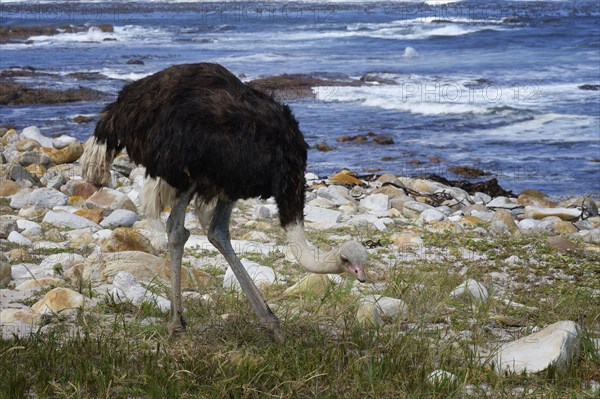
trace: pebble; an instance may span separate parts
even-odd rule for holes
[[[404,203],[402,209],[403,215],[409,218],[413,219],[417,218],[420,214],[426,210],[435,209],[433,206],[419,202],[412,200],[414,201],[408,201]]]
[[[341,186],[332,185],[332,186],[318,188],[316,193],[318,197],[324,198],[334,205],[339,206],[346,204],[354,201],[349,198],[349,193],[347,189]]]
[[[419,216],[417,220],[422,222],[429,223],[440,221],[446,219],[446,216],[441,212],[437,209],[425,209]]]
[[[307,205],[304,210],[305,212],[305,221],[312,223],[317,223],[325,228],[331,227],[337,224],[341,217],[342,213],[338,211],[324,208]]]

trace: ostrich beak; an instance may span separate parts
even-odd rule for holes
[[[362,266],[356,266],[350,263],[348,263],[346,267],[349,273],[353,275],[358,281],[362,282],[366,282],[367,278],[367,277]]]

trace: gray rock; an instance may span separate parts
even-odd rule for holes
[[[375,305],[380,314],[395,319],[403,320],[407,319],[409,314],[408,307],[401,299],[386,297],[379,295],[367,295],[358,301],[360,305],[369,304]]]
[[[52,139],[49,138],[42,135],[39,129],[35,126],[30,126],[25,128],[20,135],[21,139],[25,139],[26,138],[35,140],[39,143],[44,147],[52,148]]]
[[[114,161],[112,165],[112,169],[120,173],[125,176],[130,176],[131,172],[136,168],[135,164],[131,162],[128,156],[118,156]]]
[[[49,211],[44,217],[43,220],[44,223],[48,223],[55,226],[74,229],[80,229],[90,227],[96,230],[100,230],[100,226],[85,218],[77,215],[66,212]]]
[[[56,206],[62,206],[67,203],[68,197],[64,194],[57,190],[49,188],[38,188],[29,193],[24,190],[22,190],[18,193],[14,195],[11,201],[10,206],[16,210],[28,205],[36,205],[40,207],[50,209]]]
[[[52,146],[56,149],[60,149],[68,147],[73,142],[77,141],[77,139],[73,137],[65,135],[62,135],[53,139],[52,140]]]
[[[476,192],[472,197],[471,196],[472,200],[475,204],[482,204],[484,205],[488,203],[492,200],[492,197],[487,194],[479,192]]]
[[[126,300],[131,301],[134,305],[139,306],[143,303],[149,303],[157,306],[160,310],[165,311],[169,310],[170,306],[170,300],[159,295],[153,293],[139,283],[132,274],[122,271],[116,274],[113,281],[114,288],[113,297],[121,301]]]
[[[12,269],[10,264],[6,262],[0,261],[0,289],[5,288],[8,286],[11,280]]]
[[[584,218],[598,216],[598,206],[592,198],[583,196],[584,197],[577,197],[560,203],[559,207],[571,208],[575,208],[582,211]]]
[[[317,196],[325,199],[329,201],[336,206],[340,206],[347,203],[352,203],[353,201],[352,199],[348,198],[349,196],[348,190],[343,187],[335,185],[326,187],[322,187],[317,190]]]
[[[409,201],[404,203],[403,208],[403,213],[405,217],[412,218],[417,218],[420,214],[426,210],[431,209],[435,209],[433,206],[419,202],[415,201]]]
[[[508,198],[503,196],[500,196],[495,198],[485,205],[489,208],[514,209],[515,208],[521,207],[521,205],[512,200]]]
[[[39,179],[35,176],[31,175],[23,166],[16,164],[10,164],[7,174],[11,180],[18,181],[22,180],[31,182],[34,185],[39,185],[40,183]]]
[[[139,218],[138,214],[132,211],[121,209],[117,209],[111,213],[111,214],[104,218],[100,224],[103,227],[111,228],[112,227],[131,227]]]
[[[26,167],[31,165],[35,165],[37,164],[46,167],[52,163],[50,157],[42,153],[34,151],[28,151],[21,153],[16,157],[15,161],[19,164]]]
[[[6,239],[9,235],[12,232],[17,230],[18,228],[17,222],[11,218],[5,216],[1,216],[0,219],[0,239]]]

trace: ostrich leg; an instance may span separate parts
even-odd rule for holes
[[[186,208],[194,194],[195,186],[193,186],[185,192],[178,192],[169,217],[166,224],[167,229],[169,246],[171,269],[171,287],[172,291],[169,327],[169,332],[171,336],[175,335],[185,330],[185,323],[182,315],[181,294],[181,265],[185,242],[186,242],[189,236],[189,232],[184,226]]]
[[[229,225],[233,203],[223,199],[219,199],[217,203],[208,233],[208,239],[219,251],[225,258],[231,267],[240,285],[263,326],[273,334],[275,340],[280,343],[283,342],[283,337],[280,332],[279,321],[268,306],[261,293],[252,280],[248,273],[235,253],[230,241],[229,232]]]

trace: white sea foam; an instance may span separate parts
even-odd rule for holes
[[[105,68],[100,71],[101,74],[111,79],[123,80],[128,81],[133,81],[141,79],[154,73],[154,72],[137,73],[129,72],[122,72],[112,69]]]
[[[73,33],[65,32],[54,35],[47,35],[31,36],[29,39],[33,46],[72,45],[94,43],[94,44],[103,43],[110,45],[112,43],[117,43],[121,45],[125,42],[150,42],[154,43],[170,41],[172,34],[160,29],[155,29],[132,25],[120,26],[122,27],[114,26],[114,32],[104,32],[96,27],[91,27],[85,31]],[[22,46],[30,46],[23,44],[10,44],[11,48],[18,48]]]

